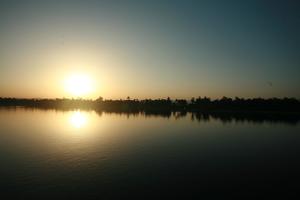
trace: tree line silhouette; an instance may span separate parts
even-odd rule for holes
[[[218,112],[222,111],[226,112],[230,112],[234,111],[239,112],[279,112],[300,113],[300,101],[295,98],[268,98],[270,99],[256,98],[246,99],[237,97],[233,99],[232,98],[224,97],[220,99],[215,99],[213,100],[207,97],[190,98],[190,100],[184,99],[173,99],[169,98],[161,99],[145,99],[141,100],[128,98],[118,100],[104,99],[100,97],[95,100],[58,98],[54,99],[40,99],[36,98],[32,99],[20,98],[0,98],[0,106],[17,106],[39,108],[71,109],[88,109],[108,111],[118,111],[141,112],[139,111],[157,113],[166,112],[174,112],[178,111],[183,112]]]

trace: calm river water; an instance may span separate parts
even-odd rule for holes
[[[0,108],[0,185],[1,195],[23,198],[29,197],[52,198],[100,198],[106,199],[127,197],[152,198],[183,196],[186,200],[196,196],[255,196],[262,192],[266,195],[277,195],[293,196],[298,194],[300,173],[300,124],[297,119],[278,119],[273,117],[267,118],[254,116],[250,117],[235,117],[223,115],[206,115],[187,113],[144,113],[126,114],[76,110],[71,111],[46,110],[15,108]]]

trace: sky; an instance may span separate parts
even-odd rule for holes
[[[104,1],[88,0],[76,1],[56,0],[46,1],[0,1],[0,97],[53,98],[72,97],[71,92],[66,90],[66,82],[70,77],[78,75],[88,77],[91,89],[83,98],[94,98],[100,97],[116,99],[129,97],[134,98],[188,98],[202,96],[217,98],[224,96],[249,98],[256,97],[300,97],[300,3],[291,0],[273,1],[258,0],[240,1],[218,1],[214,0],[204,1],[149,0],[145,1],[108,0]]]

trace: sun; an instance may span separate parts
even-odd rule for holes
[[[89,76],[82,74],[74,74],[65,79],[65,90],[71,95],[77,97],[83,97],[87,95],[92,92],[93,87],[91,78]]]

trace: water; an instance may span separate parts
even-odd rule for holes
[[[298,195],[300,160],[299,156],[300,144],[300,126],[297,119],[284,119],[257,117],[240,117],[208,115],[197,115],[189,113],[149,114],[145,115],[140,113],[126,114],[75,110],[71,111],[44,110],[16,108],[0,108],[0,178],[1,195],[10,195],[10,197],[28,198],[32,197],[49,198],[101,198],[105,199],[127,197],[151,198],[182,196],[186,198],[198,196],[255,196],[259,193],[288,196]]]

